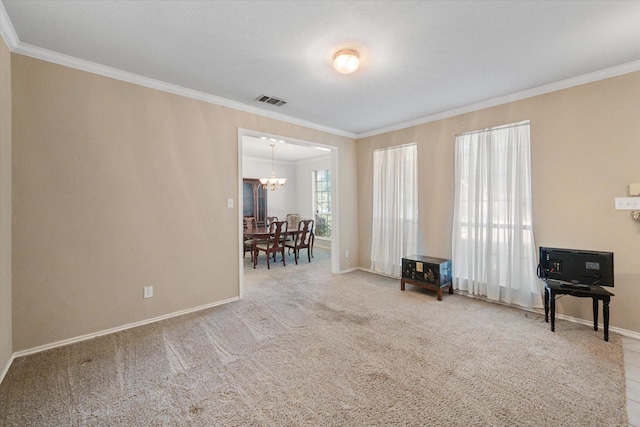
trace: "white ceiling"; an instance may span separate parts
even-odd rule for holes
[[[640,68],[640,1],[217,1],[116,1],[112,0],[58,1],[3,0],[2,33],[16,52],[61,62],[92,64],[87,69],[106,68],[165,83],[254,111],[356,136],[370,134],[555,83],[616,67],[632,71]],[[329,57],[334,48],[350,45],[364,53],[361,69],[350,75],[340,75],[331,68]],[[281,108],[254,101],[262,93],[288,101]]]

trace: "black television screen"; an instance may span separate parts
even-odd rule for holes
[[[614,287],[614,273],[613,252],[608,252],[540,247],[540,276],[544,279],[551,279],[569,283],[590,285],[607,286]]]

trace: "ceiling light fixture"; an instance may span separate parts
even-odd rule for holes
[[[272,153],[271,158],[272,156],[272,173],[270,178],[261,178],[260,181],[261,184],[264,189],[268,189],[272,191],[283,188],[287,179],[279,179],[275,177],[274,168],[273,152],[274,150],[275,144],[270,144]]]
[[[342,74],[348,74],[354,72],[359,67],[360,61],[360,56],[359,52],[354,49],[348,48],[338,50],[333,56],[333,65],[336,70],[337,71]]]

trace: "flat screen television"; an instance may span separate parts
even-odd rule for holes
[[[540,253],[539,276],[543,279],[551,279],[563,282],[575,284],[606,286],[614,287],[614,261],[612,252],[607,252],[583,250],[540,247]]]

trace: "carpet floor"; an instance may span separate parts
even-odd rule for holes
[[[589,327],[557,319],[555,334],[541,315],[448,293],[438,302],[434,293],[410,286],[402,293],[399,281],[360,271],[339,275],[330,274],[330,253],[317,248],[310,264],[304,255],[297,267],[289,256],[285,268],[280,261],[267,270],[263,255],[255,271],[245,259],[245,297],[239,301],[16,359],[0,387],[0,426],[490,426],[627,426],[623,359],[620,335],[612,332],[608,343]]]

